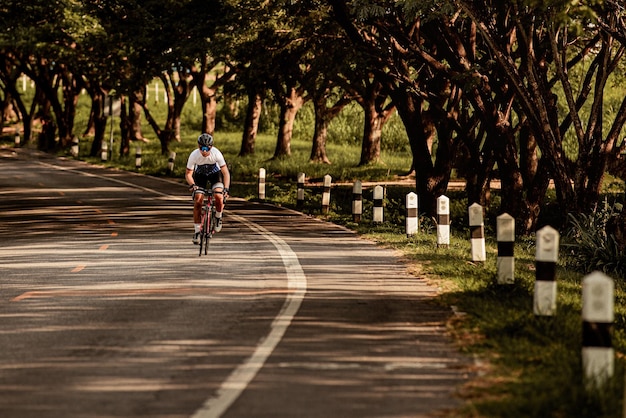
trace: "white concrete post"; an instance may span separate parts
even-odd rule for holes
[[[556,304],[557,298],[556,265],[558,260],[559,244],[560,237],[558,231],[548,225],[537,231],[536,254],[535,268],[536,276],[534,295],[534,315],[551,316],[555,314],[557,306]]]
[[[135,165],[136,169],[140,169],[142,164],[142,150],[141,146],[137,146],[136,148],[135,161]]]
[[[15,136],[14,138],[14,142],[16,147],[19,147],[21,143],[21,139],[20,137],[19,130],[16,130]]]
[[[108,146],[106,141],[102,141],[101,148],[101,161],[104,162],[108,160]]]
[[[406,203],[406,219],[405,226],[407,237],[410,237],[416,234],[418,230],[418,202],[417,193],[411,192],[406,195],[405,201]]]
[[[353,187],[352,210],[353,221],[357,223],[361,221],[362,211],[363,208],[362,203],[362,181],[358,180],[354,182]]]
[[[498,284],[514,284],[514,279],[515,262],[514,255],[515,227],[514,219],[510,214],[505,213],[497,217],[497,244],[498,248],[497,267],[497,280]]]
[[[614,370],[614,352],[612,346],[612,329],[614,318],[614,281],[604,274],[596,271],[585,277],[582,283],[582,305],[583,333],[582,362],[584,375],[592,385],[599,386],[605,383],[607,379],[613,376]]]
[[[330,191],[331,189],[332,177],[328,174],[324,176],[323,184],[322,205],[322,213],[326,214],[329,212],[330,208]]]
[[[168,165],[167,169],[169,173],[172,173],[174,169],[174,165],[176,156],[176,152],[172,152],[174,151],[170,152],[168,160]]]
[[[449,198],[444,195],[437,198],[437,247],[443,246],[444,247],[448,247],[450,243],[450,217]]]
[[[374,186],[373,195],[373,222],[379,223],[383,222],[384,217],[383,210],[384,189],[381,185]]]
[[[266,196],[265,191],[266,191],[265,180],[266,175],[266,171],[263,167],[259,169],[258,180],[258,197],[260,201],[264,201]]]
[[[474,203],[468,208],[470,232],[472,261],[477,262],[481,262],[486,260],[486,253],[484,231],[484,223],[483,208],[479,203]]]
[[[298,172],[297,183],[297,208],[301,209],[304,205],[304,193],[305,177],[306,179],[305,173],[301,172],[299,174]]]
[[[158,82],[155,82],[155,103],[158,103],[159,99],[159,87]]]
[[[72,156],[76,158],[79,154],[79,140],[77,136],[73,136],[72,139],[72,143],[70,151]]]

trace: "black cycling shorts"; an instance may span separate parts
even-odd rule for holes
[[[210,174],[203,174],[196,171],[193,175],[194,183],[200,187],[207,189],[212,188],[218,183],[222,183],[223,188],[223,179],[222,172],[220,171]]]

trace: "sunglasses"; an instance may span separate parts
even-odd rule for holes
[[[207,146],[206,146],[203,146],[199,149],[202,151],[207,152],[212,148]]]

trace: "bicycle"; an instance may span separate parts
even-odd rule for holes
[[[198,188],[194,193],[203,193],[204,197],[204,203],[202,208],[201,227],[199,234],[200,241],[199,244],[199,256],[201,256],[203,251],[206,256],[207,254],[210,241],[215,231],[216,219],[215,213],[216,211],[213,199],[213,191],[202,188]]]

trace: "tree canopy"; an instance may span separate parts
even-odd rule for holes
[[[620,166],[624,149],[625,95],[615,93],[623,75],[626,38],[623,7],[617,1],[447,0],[271,0],[260,2],[245,0],[65,0],[24,2],[0,0],[0,22],[6,30],[0,36],[0,87],[4,106],[16,106],[28,140],[35,117],[47,126],[48,138],[39,139],[41,148],[71,145],[76,97],[83,87],[91,96],[94,150],[102,139],[106,119],[104,101],[111,93],[123,99],[122,123],[127,141],[141,138],[136,122],[141,110],[167,153],[170,142],[177,140],[181,113],[193,87],[198,87],[203,105],[203,130],[214,130],[217,96],[241,96],[248,100],[246,123],[242,128],[242,155],[253,152],[260,105],[269,96],[281,108],[275,158],[288,158],[295,114],[306,101],[312,101],[316,117],[311,160],[326,163],[325,136],[329,121],[350,101],[358,102],[365,115],[361,164],[376,162],[380,149],[380,128],[395,110],[405,125],[416,176],[416,187],[426,212],[434,212],[435,199],[446,191],[453,169],[467,180],[468,202],[486,203],[491,180],[500,179],[504,196],[501,209],[518,219],[522,232],[533,232],[549,186],[553,184],[563,212],[582,212],[595,209],[605,172]],[[145,85],[156,77],[162,81],[169,99],[167,121],[155,121],[145,100]],[[27,110],[15,86],[22,73],[36,84],[37,94],[33,106]]]

